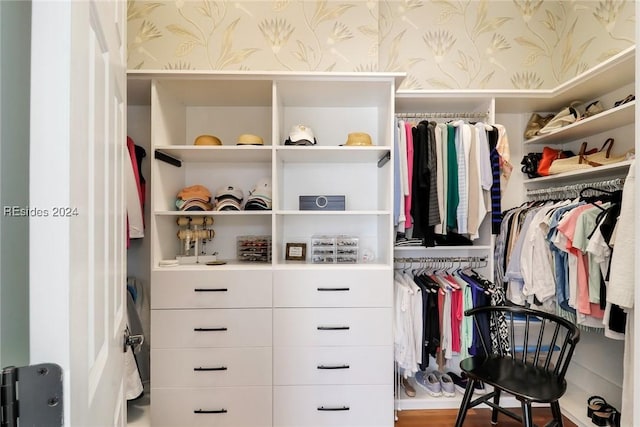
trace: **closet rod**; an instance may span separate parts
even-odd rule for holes
[[[489,116],[489,112],[410,112],[406,113],[397,113],[394,115],[398,118],[452,118],[485,118]]]
[[[487,262],[487,257],[471,256],[467,256],[465,257],[394,257],[394,262],[401,263],[447,263],[454,262],[452,263],[467,262],[471,263],[480,262]]]
[[[528,189],[526,193],[527,198],[540,199],[556,197],[577,197],[580,193],[580,192],[586,188],[595,188],[607,190],[619,190],[623,188],[625,178],[618,178],[604,181],[584,183],[580,183],[558,187],[552,187],[537,189]]]

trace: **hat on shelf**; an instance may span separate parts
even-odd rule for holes
[[[349,133],[348,136],[347,141],[341,145],[348,146],[369,146],[373,145],[371,137],[368,133],[360,132],[355,132],[353,133]]]
[[[244,210],[270,210],[272,206],[272,193],[271,182],[269,178],[263,178],[257,182],[247,199]]]
[[[185,187],[178,192],[177,196],[184,200],[191,198],[211,199],[211,192],[207,188],[200,184],[196,184],[191,186]]]
[[[227,210],[241,210],[241,205],[244,198],[243,191],[233,186],[224,186],[226,187],[221,187],[217,190],[215,200],[216,200],[215,209],[216,211]]]
[[[212,210],[213,206],[211,203],[211,193],[207,188],[198,184],[197,185],[189,186],[182,189],[178,192],[176,202],[175,204],[178,209],[182,211],[203,211]]]
[[[264,143],[262,137],[256,135],[250,134],[241,134],[238,138],[236,146],[237,145],[264,145]]]
[[[316,145],[317,143],[313,133],[312,129],[307,126],[299,124],[292,127],[289,133],[288,137],[285,141],[285,145]]]
[[[194,139],[194,145],[223,145],[221,140],[217,137],[212,135],[208,135],[204,134],[206,135],[200,135]]]

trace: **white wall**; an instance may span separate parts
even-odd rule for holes
[[[27,207],[28,203],[29,147],[29,88],[31,3],[24,1],[0,1],[0,196],[2,211],[0,218],[0,367],[27,365],[29,360],[29,333],[28,276],[28,217],[14,217],[5,215],[5,208],[13,206]]]

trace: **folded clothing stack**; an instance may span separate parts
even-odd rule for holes
[[[247,199],[245,206],[245,210],[271,210],[272,206],[272,192],[271,183],[269,178],[264,178],[257,182]]]
[[[242,190],[237,188],[233,186],[224,186],[226,187],[221,187],[217,190],[215,198],[215,210],[218,211],[234,210],[238,211],[242,209],[242,203],[244,199],[244,194]]]
[[[211,193],[207,188],[201,185],[195,185],[186,187],[178,192],[175,204],[179,211],[208,211],[213,209],[213,206],[211,202]]]

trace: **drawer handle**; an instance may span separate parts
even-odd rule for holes
[[[348,330],[351,328],[348,326],[319,326],[318,325],[317,330],[324,331],[343,330]]]
[[[226,366],[222,366],[220,367],[198,367],[194,368],[194,371],[226,371],[228,368]]]
[[[225,327],[219,327],[215,328],[194,328],[194,331],[197,332],[212,332],[225,331],[229,330]]]
[[[226,288],[196,288],[195,287],[194,292],[226,292],[229,290]]]
[[[225,409],[211,410],[206,410],[198,409],[193,411],[195,415],[196,414],[221,414],[229,412]]]
[[[348,287],[319,287],[318,286],[317,291],[350,291],[350,288]]]
[[[317,369],[327,370],[344,369],[349,369],[350,367],[349,365],[345,364],[341,365],[319,365],[318,364]]]
[[[350,410],[350,408],[346,406],[338,407],[327,407],[321,406],[316,409],[319,411],[346,411]]]

